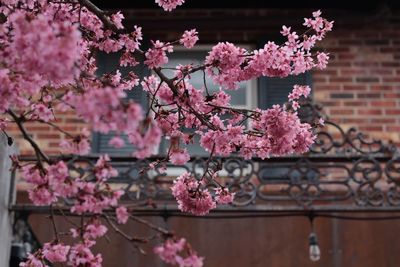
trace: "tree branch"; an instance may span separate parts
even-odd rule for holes
[[[7,112],[14,120],[21,132],[25,140],[27,140],[35,151],[36,154],[38,158],[39,162],[41,162],[41,158],[43,158],[48,164],[50,161],[50,159],[44,153],[40,148],[36,142],[31,138],[23,124],[24,122],[24,118],[22,117],[18,117],[18,115],[14,112],[12,110],[8,110],[8,112]]]
[[[115,32],[118,32],[119,30],[116,26],[110,19],[106,14],[104,11],[99,8],[89,0],[78,0],[81,5],[85,7],[91,12],[95,14],[103,23],[105,27]]]

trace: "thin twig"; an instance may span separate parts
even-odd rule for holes
[[[139,223],[147,226],[153,230],[158,232],[166,236],[171,236],[175,235],[171,232],[165,229],[155,225],[151,223],[136,216],[132,215],[130,215],[130,218],[134,221],[138,222]]]
[[[54,206],[50,205],[50,218],[52,222],[52,225],[53,229],[56,239],[57,242],[61,241],[60,240],[58,233],[58,232],[54,216],[54,212],[53,207]]]
[[[148,243],[148,240],[144,238],[134,237],[129,235],[124,232],[114,224],[108,215],[103,215],[103,216],[106,220],[108,224],[112,227],[114,231],[123,237],[127,240],[131,242],[144,243]]]

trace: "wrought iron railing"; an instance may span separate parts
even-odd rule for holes
[[[317,141],[309,153],[303,155],[247,160],[234,156],[214,159],[213,164],[221,168],[219,181],[237,194],[232,205],[219,207],[217,211],[253,212],[284,211],[394,211],[400,210],[400,157],[395,146],[390,143],[386,144],[377,140],[370,140],[363,134],[352,128],[346,131],[337,124],[326,119],[325,126],[317,131]],[[125,192],[125,200],[135,206],[138,212],[158,213],[164,211],[176,211],[176,206],[171,194],[170,187],[174,178],[185,171],[192,172],[197,178],[202,175],[207,158],[196,157],[184,166],[167,165],[167,172],[156,169],[143,171],[144,167],[158,158],[143,160],[127,157],[112,157],[112,165],[119,170],[119,176],[110,181],[115,188],[122,188]],[[95,155],[86,157],[65,157],[64,159],[77,175],[84,175],[98,157]],[[321,107],[307,102],[301,110],[303,120],[312,122],[317,117],[323,116]],[[20,210],[27,206],[15,206]],[[67,199],[65,208],[69,207]],[[21,158],[22,161],[30,158]]]

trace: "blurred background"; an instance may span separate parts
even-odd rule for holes
[[[240,89],[231,95],[234,106],[245,108],[266,108],[287,102],[287,96],[294,84],[308,84],[312,89],[312,101],[323,107],[317,111],[325,115],[330,126],[335,128],[329,137],[336,138],[353,127],[369,138],[396,145],[400,142],[400,13],[398,1],[365,1],[359,4],[351,1],[229,1],[187,0],[186,4],[171,12],[165,12],[152,1],[97,1],[99,7],[109,10],[122,10],[126,20],[125,24],[127,28],[137,25],[143,27],[145,43],[154,40],[168,41],[178,39],[184,30],[196,28],[199,33],[200,45],[194,50],[179,50],[171,56],[169,64],[174,65],[178,62],[201,62],[212,46],[221,41],[229,41],[250,50],[260,48],[268,41],[285,42],[279,32],[282,25],[291,26],[299,35],[304,32],[303,19],[311,16],[312,11],[321,9],[323,17],[335,21],[334,28],[316,48],[330,53],[330,61],[327,69],[281,79],[264,77],[252,82],[241,84]],[[400,266],[400,242],[397,234],[400,227],[400,220],[345,220],[341,218],[316,217],[310,225],[311,212],[306,212],[301,216],[283,215],[267,217],[248,216],[228,218],[187,218],[161,212],[156,216],[147,218],[185,237],[205,260],[205,267],[278,267],[301,266],[342,267],[354,266],[371,267],[383,266],[391,267]],[[153,255],[151,246],[147,247],[148,256],[141,255],[124,240],[110,233],[111,244],[103,239],[96,248],[103,253],[105,267],[160,267],[166,265]],[[337,142],[334,149],[322,150],[318,154],[335,155],[332,159],[309,168],[319,173],[322,168],[342,161],[352,169],[340,177],[345,185],[350,179],[356,184],[367,184],[371,190],[377,188],[368,179],[368,174],[391,160],[391,154],[378,150],[375,167],[353,168],[359,160],[370,157],[370,153],[363,153],[363,157],[353,158]],[[49,154],[59,155],[58,145],[63,136],[47,127],[31,125],[27,127]],[[33,214],[25,218],[30,223],[30,243],[35,238],[40,244],[52,238],[50,221],[44,214]],[[279,183],[289,187],[300,175],[289,177],[278,170],[289,170],[295,160],[285,159],[285,166],[267,170],[255,184],[264,183],[268,186]],[[108,146],[110,135],[93,134],[92,153],[108,153],[116,157],[129,156],[130,148],[116,150]],[[382,216],[393,216],[388,206],[398,205],[398,202],[390,202],[389,195],[384,195],[389,204],[375,205],[375,195],[367,195],[362,199],[363,212],[345,214],[351,216],[366,216],[372,210],[382,208]],[[66,113],[58,117],[60,125],[73,133],[79,133],[86,124],[73,114]],[[319,261],[311,261],[309,234],[314,231],[317,235],[321,255]],[[114,69],[117,55],[103,55],[99,54],[100,73]],[[122,227],[135,235],[147,235],[147,230],[134,222]],[[17,187],[17,203],[28,203],[25,184],[19,183]],[[314,178],[307,174],[305,179],[315,185],[313,197],[317,200],[324,188]],[[133,90],[129,97],[141,102],[146,107],[145,95],[139,90]],[[24,155],[31,154],[28,144],[18,141],[18,149]],[[194,155],[205,156],[204,151],[199,146],[193,146],[189,149]],[[367,183],[358,183],[355,178],[357,170],[362,174]],[[337,187],[331,187],[330,196],[343,192]],[[194,84],[202,82],[202,76],[193,75],[192,80]],[[275,202],[267,202],[267,209],[281,207]],[[276,160],[267,166],[281,166],[283,161]],[[159,154],[165,153],[166,141],[159,147]],[[142,68],[137,70],[142,77],[150,73]],[[62,218],[58,217],[60,226],[68,230]],[[398,180],[394,178],[389,181],[397,187]],[[257,206],[258,199],[247,202]],[[281,188],[275,188],[274,192],[279,195]],[[351,143],[346,139],[346,147],[352,147]],[[326,168],[325,176],[330,174]]]

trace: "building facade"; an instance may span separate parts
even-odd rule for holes
[[[111,9],[123,8],[127,25],[142,25],[145,39],[166,41],[178,39],[184,30],[195,28],[199,31],[200,45],[196,50],[185,52],[178,50],[171,58],[171,62],[200,61],[212,45],[220,41],[229,41],[250,49],[256,49],[269,40],[281,42],[279,32],[282,25],[293,26],[300,35],[304,16],[308,17],[315,9],[321,9],[325,17],[335,21],[334,29],[317,47],[330,53],[330,62],[326,70],[315,70],[304,75],[282,79],[262,78],[251,83],[242,84],[240,90],[233,95],[234,104],[241,107],[253,108],[257,107],[266,108],[276,103],[283,104],[292,85],[297,83],[308,84],[312,87],[312,99],[322,105],[330,120],[340,125],[345,130],[354,127],[373,138],[396,144],[400,144],[400,10],[391,3],[378,2],[355,8],[349,7],[346,3],[326,4],[310,3],[306,8],[284,3],[262,3],[255,1],[239,4],[226,5],[204,1],[203,6],[194,4],[166,13],[154,6],[122,2],[120,7],[99,1],[99,5]],[[215,219],[169,218],[150,218],[186,237],[201,254],[206,256],[205,266],[231,267],[252,266],[329,266],[336,267],[359,266],[400,266],[400,243],[395,233],[400,229],[400,221],[343,221],[336,219],[317,219],[315,229],[319,236],[322,253],[321,261],[314,263],[309,261],[307,237],[311,229],[307,218],[262,218],[219,220]],[[165,266],[151,255],[151,247],[147,257],[133,253],[127,244],[111,235],[113,242],[111,246],[105,241],[99,245],[99,250],[106,251],[104,266],[141,266],[145,267]],[[65,137],[48,126],[32,124],[26,128],[49,155],[59,155],[59,142]],[[116,155],[129,155],[129,148],[116,151],[108,146],[109,136],[93,133],[92,152]],[[77,134],[87,125],[72,113],[63,113],[56,118],[64,130]],[[41,241],[51,239],[47,229],[50,222],[41,216],[35,215],[30,217],[32,227]],[[111,68],[112,55],[99,55],[100,72]],[[19,150],[24,156],[32,153],[29,144],[17,138]],[[145,97],[137,87],[130,96],[146,105]],[[140,229],[137,225],[126,225],[127,232]],[[26,197],[20,186],[19,201],[25,201]],[[203,152],[193,145],[192,152],[201,156]],[[162,144],[159,149],[159,154],[166,153]],[[144,70],[140,70],[141,75],[150,74]],[[9,132],[18,135],[18,130],[14,129]]]

